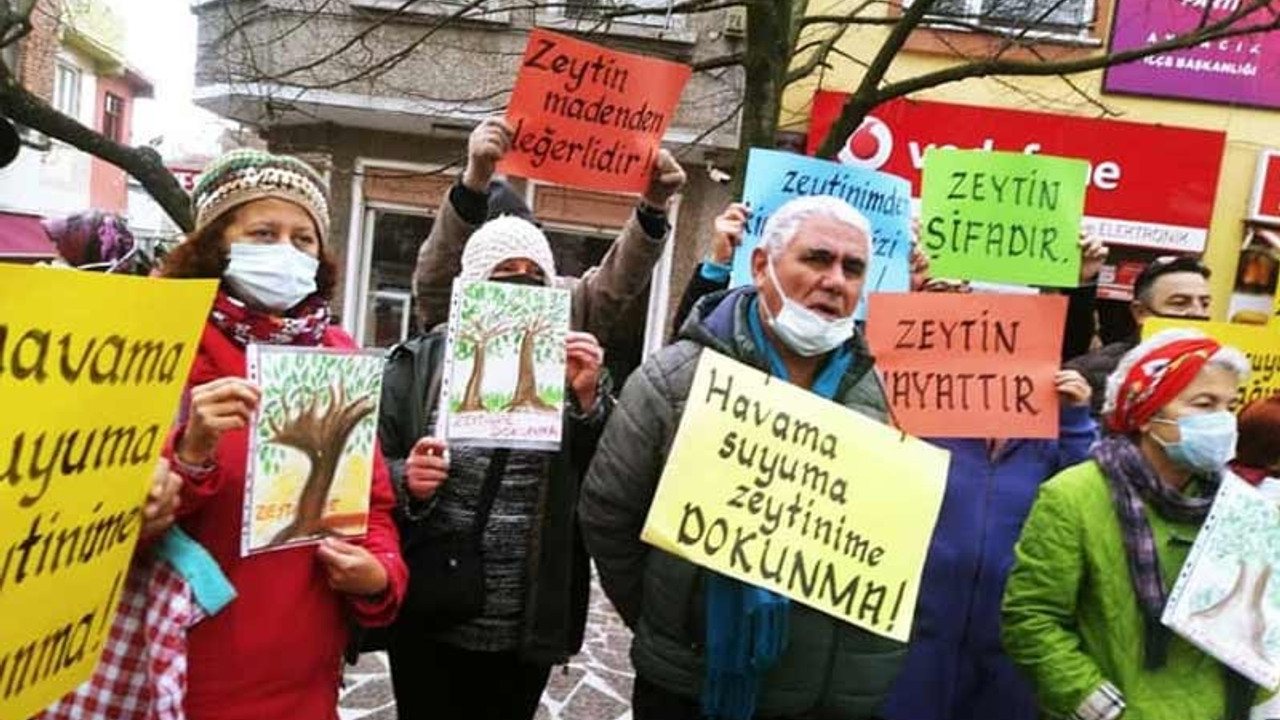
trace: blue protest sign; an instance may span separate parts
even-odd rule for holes
[[[866,294],[873,292],[904,292],[910,289],[910,208],[911,186],[906,179],[884,173],[850,167],[798,154],[753,148],[749,154],[743,201],[751,207],[752,213],[741,247],[735,252],[731,286],[751,284],[750,259],[753,249],[759,244],[764,226],[773,212],[790,200],[800,196],[825,195],[840,198],[862,213],[871,224],[874,236],[868,276],[856,314],[857,319],[866,318]]]

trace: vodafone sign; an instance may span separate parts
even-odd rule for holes
[[[1090,163],[1084,228],[1109,243],[1154,249],[1163,252],[1202,253],[1206,243],[1225,141],[1226,133],[928,101],[895,100],[878,107],[846,141],[838,154],[840,162],[885,171],[911,180],[915,197],[919,197],[924,152],[931,146],[1025,152],[1084,159]],[[849,95],[821,90],[815,95],[807,151],[815,153]]]

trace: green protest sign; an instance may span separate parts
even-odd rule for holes
[[[922,243],[931,260],[931,273],[937,277],[1056,287],[1078,286],[1080,263],[1078,241],[1089,165],[1083,160],[1017,153],[932,148],[925,155],[922,196]]]

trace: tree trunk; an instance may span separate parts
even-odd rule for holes
[[[305,454],[311,463],[307,479],[299,498],[296,513],[293,521],[274,536],[270,544],[277,545],[297,539],[319,536],[324,530],[322,521],[339,462],[351,434],[359,422],[374,411],[375,403],[372,397],[363,397],[347,404],[340,388],[335,388],[328,408],[322,412],[317,409],[317,403],[313,400],[304,410],[288,420],[283,428],[274,428],[273,442],[295,449]]]
[[[512,399],[506,409],[508,412],[523,411],[550,411],[555,409],[542,400],[538,394],[534,354],[536,339],[536,333],[526,331],[523,335],[520,348],[519,371],[517,385]]]
[[[791,28],[790,5],[789,0],[753,0],[748,4],[747,31],[750,41],[746,46],[743,62],[745,75],[738,160],[732,191],[735,197],[741,195],[746,172],[748,154],[752,147],[771,149],[776,146],[776,137],[788,64],[786,60],[792,53],[788,36]]]
[[[306,453],[311,464],[307,480],[299,499],[297,513],[293,522],[277,533],[272,541],[273,545],[287,542],[293,539],[319,535],[323,529],[322,520],[329,495],[336,474],[338,458],[345,444],[345,437],[342,443],[333,449],[325,448]]]
[[[1265,640],[1267,632],[1265,612],[1263,607],[1273,568],[1267,563],[1262,563],[1256,572],[1251,572],[1248,562],[1241,558],[1237,560],[1239,567],[1231,590],[1220,600],[1207,608],[1191,613],[1191,617],[1218,637],[1234,638],[1266,662],[1272,662],[1266,652]]]
[[[473,365],[459,412],[480,412],[484,410],[482,391],[487,344],[477,343],[473,361]]]

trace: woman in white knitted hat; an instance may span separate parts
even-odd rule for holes
[[[435,425],[446,332],[443,328],[394,348],[385,374],[379,427],[381,443],[391,465],[406,546],[418,542],[439,542],[473,532],[485,485],[496,487],[487,521],[480,533],[485,598],[478,616],[447,622],[422,610],[412,594],[388,636],[393,682],[400,720],[532,719],[552,666],[566,661],[582,646],[590,573],[575,519],[578,488],[612,402],[607,374],[602,369],[604,353],[594,336],[576,331],[567,334],[566,411],[565,434],[558,452],[450,448],[429,433]],[[551,286],[556,269],[545,235],[526,220],[504,216],[486,223],[472,236],[462,257],[460,278]],[[426,569],[413,567],[417,553],[406,553],[416,583],[431,577]]]
[[[190,375],[180,422],[165,453],[184,480],[179,513],[181,526],[212,553],[234,585],[238,598],[221,614],[195,627],[189,635],[189,688],[185,703],[188,720],[337,719],[336,705],[348,616],[365,625],[387,625],[396,615],[408,579],[391,513],[394,497],[383,458],[376,452],[367,538],[355,543],[329,539],[320,544],[240,558],[240,547],[249,422],[260,398],[259,390],[245,379],[245,348],[248,343],[355,348],[353,341],[330,322],[329,307],[337,270],[327,251],[328,211],[325,184],[309,166],[294,158],[255,151],[235,151],[209,165],[193,192],[198,227],[166,258],[162,274],[171,277],[217,278],[222,281]]]

